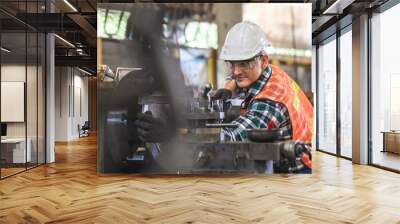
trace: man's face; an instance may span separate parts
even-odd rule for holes
[[[248,88],[258,79],[261,74],[263,70],[268,64],[268,56],[256,56],[256,57],[249,60],[243,61],[233,61],[227,62],[228,65],[233,78],[235,79],[237,84],[239,88]]]

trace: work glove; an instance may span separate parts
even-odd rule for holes
[[[231,122],[238,118],[241,114],[240,113],[240,108],[234,107],[236,108],[231,107],[230,109],[226,111],[224,122]]]
[[[157,118],[153,117],[150,111],[149,111],[145,113],[140,113],[137,115],[137,119],[135,123],[137,127],[137,131],[139,139],[144,142],[162,142],[168,140],[173,135],[174,131],[172,130],[171,129],[171,125],[165,120],[161,118]]]
[[[218,89],[211,97],[212,100],[226,100],[231,98],[232,96],[232,91],[228,90],[230,89],[220,88],[222,89]]]

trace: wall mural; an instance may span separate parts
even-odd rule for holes
[[[122,172],[156,174],[236,174],[311,173],[311,140],[313,132],[313,107],[301,88],[312,84],[297,84],[292,75],[276,64],[269,63],[274,56],[270,51],[272,46],[263,28],[268,24],[257,24],[257,20],[245,21],[238,20],[228,28],[228,33],[218,33],[218,27],[224,24],[224,19],[214,15],[223,4],[128,4],[104,3],[98,5],[98,35],[101,45],[100,57],[103,61],[98,61],[98,172]],[[311,25],[311,4],[304,4],[305,13],[294,13],[291,24],[296,26],[295,20],[308,21]],[[217,62],[222,60],[227,74],[217,74]],[[283,26],[275,32],[289,33],[294,31],[293,26]],[[264,4],[262,5],[285,7],[290,12],[291,4]],[[223,86],[217,86],[217,76],[225,78]],[[311,64],[311,55],[304,54],[296,57],[305,57]],[[122,76],[117,74],[122,66],[127,72]],[[311,39],[308,47],[307,52],[311,50]]]

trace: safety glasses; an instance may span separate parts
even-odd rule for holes
[[[227,68],[232,74],[237,66],[240,70],[249,70],[254,68],[257,64],[260,59],[261,54],[256,56],[248,60],[238,61],[225,61]]]

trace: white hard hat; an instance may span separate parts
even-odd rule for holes
[[[258,54],[262,51],[266,51],[266,47],[270,46],[270,43],[267,38],[266,35],[260,27],[254,23],[248,21],[244,21],[234,25],[227,34],[224,45],[221,50],[220,59],[228,61],[237,61],[250,59]]]

